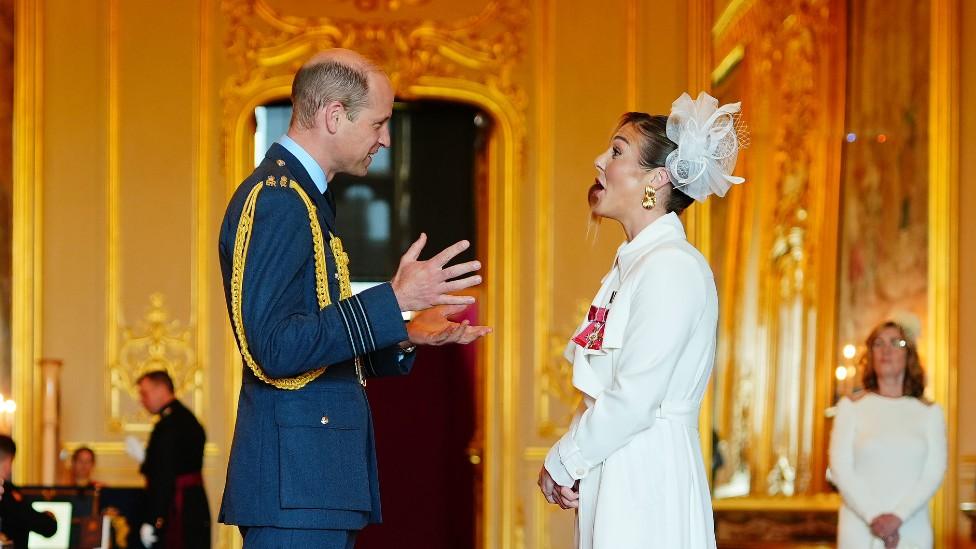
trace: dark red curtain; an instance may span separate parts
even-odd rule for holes
[[[475,546],[475,470],[466,451],[475,432],[475,393],[477,348],[473,345],[419,348],[412,374],[404,377],[368,380],[367,393],[373,413],[376,434],[383,516],[383,524],[368,526],[359,537],[356,549],[469,549]]]

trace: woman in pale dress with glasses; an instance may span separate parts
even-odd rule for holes
[[[830,447],[830,476],[844,500],[839,513],[838,549],[872,549],[879,548],[925,549],[933,547],[933,536],[927,505],[941,484],[945,470],[947,448],[943,408],[924,399],[925,377],[914,341],[902,326],[894,322],[885,322],[873,330],[866,342],[866,352],[861,361],[864,391],[838,401]]]
[[[697,429],[699,410],[714,360],[718,301],[712,272],[701,254],[688,242],[678,214],[694,201],[725,192],[743,179],[731,175],[739,145],[737,126],[738,103],[723,106],[705,93],[694,101],[685,93],[673,105],[670,117],[627,112],[616,127],[606,149],[596,160],[597,178],[589,193],[592,215],[620,222],[626,238],[589,311],[564,353],[573,366],[573,385],[582,393],[583,403],[565,435],[551,449],[539,474],[539,486],[548,502],[577,510],[576,546],[581,549],[709,549],[715,547],[711,502]]]

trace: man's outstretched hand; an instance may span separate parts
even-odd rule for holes
[[[481,266],[480,262],[473,261],[445,268],[445,264],[470,247],[469,241],[461,241],[445,249],[428,261],[417,260],[427,241],[426,234],[421,234],[402,257],[397,271],[392,280],[393,290],[400,307],[401,311],[421,311],[435,305],[465,305],[475,303],[473,297],[450,294],[481,284],[482,276],[474,275],[457,280],[449,280],[477,271]]]
[[[467,344],[492,332],[490,327],[470,325],[469,321],[465,320],[459,323],[448,318],[463,312],[468,305],[443,305],[433,307],[416,314],[406,326],[410,343],[414,345],[429,345],[434,346],[454,343]]]

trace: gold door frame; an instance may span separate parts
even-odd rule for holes
[[[514,68],[522,61],[521,31],[527,20],[527,11],[515,0],[491,0],[476,17],[442,24],[408,22],[370,23],[279,15],[263,0],[228,0],[222,8],[230,20],[228,55],[236,65],[222,92],[225,104],[223,120],[227,196],[253,169],[253,110],[260,105],[289,96],[294,72],[311,53],[330,47],[350,47],[367,55],[390,75],[398,98],[450,100],[475,105],[493,116],[494,126],[488,145],[487,205],[484,241],[486,282],[482,302],[483,320],[496,331],[482,346],[478,358],[483,380],[481,409],[476,411],[476,432],[483,435],[484,451],[481,498],[476,505],[476,534],[481,547],[508,547],[513,538],[515,518],[516,437],[515,404],[519,293],[516,281],[520,261],[516,244],[523,201],[516,200],[517,183],[523,179],[523,151],[526,128],[524,91],[510,79]],[[241,382],[240,358],[229,330],[226,337],[227,369],[226,396],[229,418],[236,417],[236,394]],[[231,440],[234,421],[229,421],[227,440]]]

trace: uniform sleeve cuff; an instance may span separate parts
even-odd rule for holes
[[[346,329],[347,335],[354,355],[361,356],[394,345],[407,339],[407,334],[398,305],[390,284],[381,284],[344,300],[338,301],[336,305]]]

